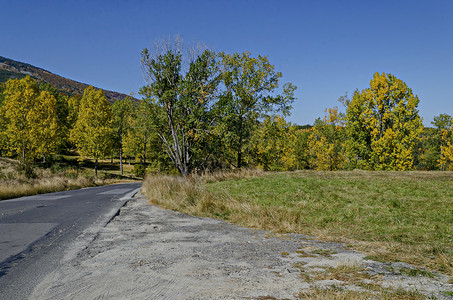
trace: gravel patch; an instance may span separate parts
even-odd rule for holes
[[[446,276],[435,274],[431,276],[409,276],[407,271],[416,267],[407,264],[397,263],[384,263],[366,260],[364,254],[348,249],[341,243],[325,243],[304,235],[275,236],[267,232],[240,227],[217,220],[190,216],[150,205],[142,195],[138,195],[121,208],[120,213],[87,242],[87,237],[81,237],[66,255],[59,268],[47,276],[34,291],[30,299],[230,299],[296,299],[299,292],[315,288],[329,288],[334,287],[359,291],[366,290],[365,284],[391,289],[398,288],[417,291],[427,296],[442,299],[453,299],[444,292],[453,291],[453,287]],[[349,266],[361,276],[329,278],[332,269]]]

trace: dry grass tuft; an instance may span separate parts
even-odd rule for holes
[[[64,177],[52,176],[53,177],[48,177],[25,182],[18,180],[11,182],[4,182],[0,181],[0,200],[5,199],[9,199],[23,196],[27,196],[73,189],[94,186],[100,183],[89,178],[81,177],[74,179],[69,179]]]
[[[359,291],[345,290],[340,287],[334,287],[329,288],[325,289],[318,288],[303,292],[299,293],[298,298],[300,299],[325,300],[323,299],[342,300],[361,300],[376,299],[388,300],[392,299],[405,300],[421,300],[427,298],[421,294],[414,292],[402,290],[389,290],[383,289],[377,292],[369,292]]]
[[[328,267],[325,271],[316,273],[312,278],[314,280],[337,280],[348,283],[360,283],[362,279],[369,279],[372,277],[366,273],[364,269],[359,265],[351,265],[345,264],[343,265],[339,265],[335,267]]]
[[[86,187],[101,185],[115,182],[112,180],[99,180],[95,181],[93,178],[81,173],[74,169],[69,168],[62,171],[53,173],[48,169],[33,167],[28,174],[23,171],[23,167],[18,161],[6,158],[0,158],[0,200],[8,199],[25,196],[75,189]],[[31,177],[26,175],[32,175]]]

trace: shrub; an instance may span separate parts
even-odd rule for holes
[[[139,164],[135,164],[133,169],[132,172],[136,177],[144,177],[146,169],[147,168],[143,165]]]
[[[32,163],[28,162],[23,162],[25,163],[21,163],[16,166],[16,171],[20,174],[24,176],[28,179],[35,178],[37,177],[35,171],[35,169]]]

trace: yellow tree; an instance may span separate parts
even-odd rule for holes
[[[344,148],[344,128],[341,122],[341,117],[338,111],[337,107],[325,111],[329,113],[322,120],[318,118],[315,122],[313,127],[310,130],[308,145],[312,158],[311,164],[318,170],[328,170],[330,171],[342,169],[345,161]]]
[[[32,145],[33,157],[42,157],[44,161],[48,155],[52,154],[58,144],[59,133],[58,131],[59,127],[57,115],[57,103],[55,97],[46,91],[42,91],[32,110],[30,111],[29,116],[30,128],[29,137]]]
[[[101,90],[97,90],[90,85],[85,91],[80,103],[77,120],[70,134],[70,140],[75,144],[78,149],[82,159],[87,156],[93,157],[95,160],[95,177],[97,180],[98,160],[106,155],[110,152],[112,143],[112,112],[110,103],[107,101],[103,91]]]
[[[370,83],[370,88],[365,89],[360,92],[356,91],[351,101],[346,101],[346,122],[348,139],[346,145],[350,168],[360,168],[380,170],[410,170],[413,166],[415,149],[423,128],[422,121],[418,113],[418,108],[419,99],[405,83],[391,74],[375,73]]]
[[[39,99],[39,90],[37,85],[30,76],[20,79],[9,80],[6,84],[4,95],[4,103],[2,106],[2,113],[7,122],[6,131],[5,131],[9,141],[10,149],[20,155],[23,162],[25,161],[26,157],[30,155],[30,151],[32,147],[32,142],[31,133],[33,126],[30,117]]]

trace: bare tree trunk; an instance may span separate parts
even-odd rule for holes
[[[96,158],[95,163],[95,180],[99,179],[98,178],[98,158]]]
[[[120,147],[119,155],[120,163],[120,172],[122,176],[123,174],[123,162],[122,151],[122,147]]]
[[[22,146],[23,144],[22,151],[22,161],[24,164],[25,160],[25,143],[26,142],[22,141]]]

